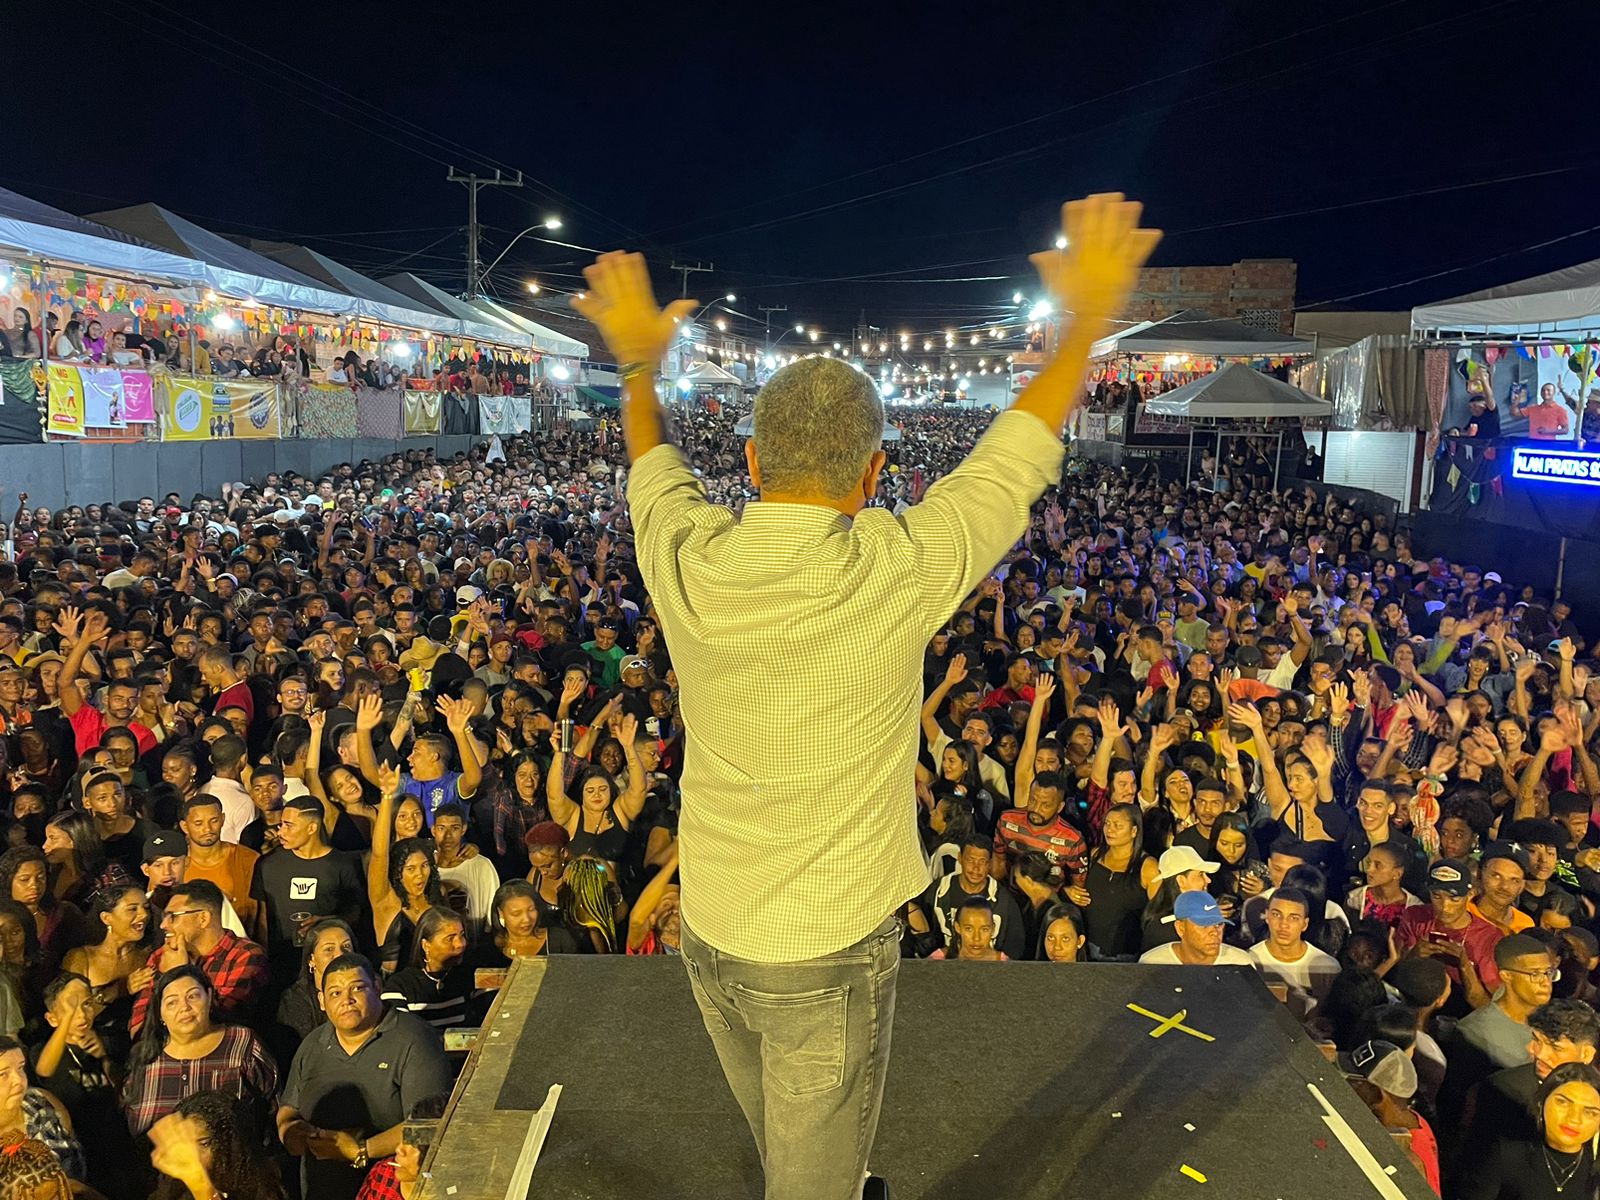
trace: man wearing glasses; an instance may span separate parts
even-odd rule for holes
[[[174,887],[160,924],[164,943],[151,954],[147,964],[158,978],[164,972],[186,964],[197,964],[210,980],[216,992],[216,1010],[220,1018],[236,1023],[247,1022],[253,1015],[253,1005],[269,981],[268,956],[262,947],[225,929],[223,923],[224,896],[216,885],[206,880],[192,880]],[[130,1021],[130,1034],[137,1037],[146,1017],[155,986],[155,979],[136,999]]]
[[[1499,1069],[1527,1062],[1530,1037],[1528,1018],[1533,1011],[1551,1000],[1554,982],[1559,979],[1560,971],[1550,950],[1540,941],[1526,934],[1514,934],[1502,938],[1495,947],[1494,955],[1503,985],[1491,1002],[1462,1019],[1457,1026],[1457,1034],[1463,1042],[1481,1052]]]

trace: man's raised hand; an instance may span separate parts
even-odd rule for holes
[[[1124,199],[1123,193],[1101,193],[1062,205],[1061,230],[1066,242],[1065,249],[1044,251],[1030,256],[1047,291],[1065,312],[1071,313],[1077,321],[1100,323],[1119,316],[1140,270],[1161,239],[1161,231],[1139,228],[1142,204]]]
[[[678,332],[679,322],[692,316],[698,306],[694,300],[673,300],[664,309],[657,307],[644,257],[635,253],[613,252],[604,254],[584,272],[589,288],[585,297],[573,300],[573,306],[596,326],[619,363],[658,365]]]

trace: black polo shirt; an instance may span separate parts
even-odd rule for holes
[[[359,1137],[368,1138],[400,1124],[419,1101],[450,1092],[453,1077],[438,1032],[412,1015],[387,1009],[373,1035],[353,1054],[346,1054],[331,1023],[324,1022],[298,1047],[280,1100],[318,1128],[354,1131]],[[308,1154],[301,1159],[302,1194],[322,1200],[354,1200],[366,1173],[354,1170],[345,1162],[321,1161]]]

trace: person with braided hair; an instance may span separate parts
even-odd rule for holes
[[[619,945],[619,927],[628,910],[612,871],[605,861],[596,858],[582,857],[574,860],[568,869],[560,891],[560,905],[563,919],[578,940],[581,951],[588,942],[594,953],[615,953]]]

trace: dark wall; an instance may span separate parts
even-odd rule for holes
[[[9,515],[20,493],[27,492],[30,504],[56,509],[72,504],[84,505],[178,492],[186,498],[197,491],[216,496],[223,482],[258,482],[271,472],[319,473],[340,462],[376,459],[407,449],[434,449],[442,459],[484,443],[485,437],[473,435],[441,435],[400,440],[354,439],[135,443],[131,444],[59,443],[0,446],[0,499]]]
[[[1416,556],[1426,558],[1438,557],[1499,572],[1509,586],[1531,585],[1545,595],[1554,595],[1559,570],[1562,582],[1560,594],[1572,602],[1581,625],[1594,619],[1586,599],[1600,594],[1600,543],[1574,538],[1567,539],[1564,567],[1562,563],[1562,538],[1557,534],[1537,531],[1431,510],[1415,512],[1410,518]]]

